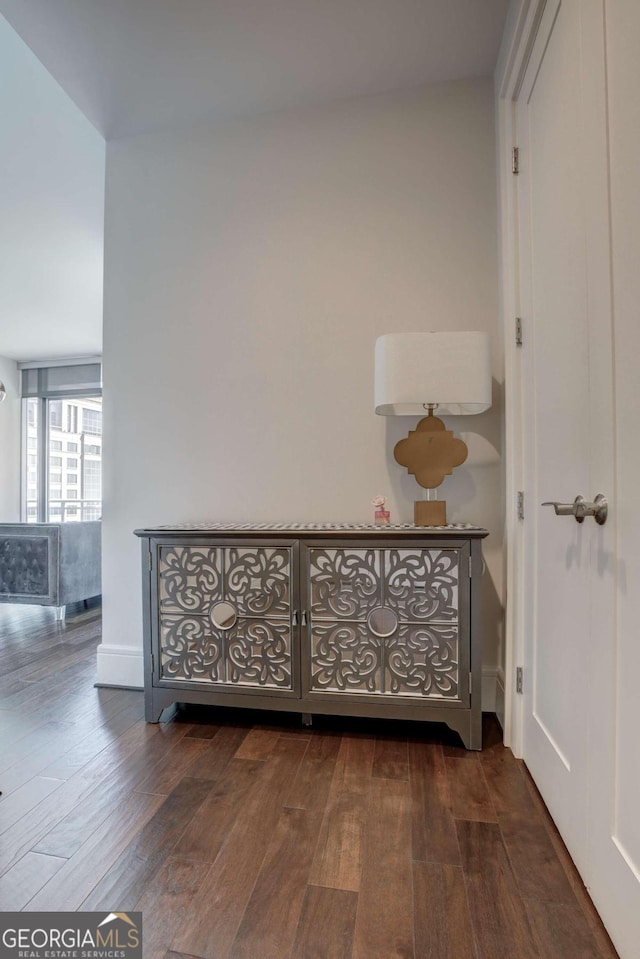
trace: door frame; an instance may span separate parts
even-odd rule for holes
[[[523,358],[520,347],[516,345],[516,320],[521,314],[520,268],[518,255],[519,215],[516,177],[512,171],[513,149],[516,145],[516,103],[538,31],[548,0],[519,0],[510,6],[502,44],[494,76],[497,138],[498,209],[500,307],[505,369],[505,417],[504,421],[506,570],[504,701],[504,741],[518,759],[523,757],[524,713],[524,697],[516,692],[516,670],[524,665],[525,643],[524,601],[525,595],[525,578],[524,523],[518,517],[518,493],[524,489],[524,467],[522,381]],[[525,493],[524,510],[533,508],[533,504],[527,502]]]

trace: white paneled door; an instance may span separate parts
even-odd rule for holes
[[[523,469],[527,508],[524,535],[524,597],[525,661],[523,756],[623,959],[636,959],[640,940],[640,849],[637,742],[640,725],[640,698],[619,669],[624,646],[617,615],[622,590],[628,590],[616,527],[617,460],[615,403],[614,308],[612,304],[611,233],[604,0],[547,0],[517,98],[516,125],[520,167],[517,186],[519,227],[519,290],[525,337],[522,356]],[[577,496],[593,502],[597,493],[609,499],[608,521],[601,526],[588,514],[581,523],[568,511]],[[635,827],[625,811],[635,808]],[[561,503],[560,516],[548,502]]]

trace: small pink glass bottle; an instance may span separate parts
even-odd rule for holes
[[[390,511],[385,509],[386,498],[382,495],[379,495],[373,498],[372,503],[375,511],[374,516],[375,525],[390,525]]]

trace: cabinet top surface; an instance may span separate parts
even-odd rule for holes
[[[214,533],[238,535],[266,533],[277,534],[297,534],[327,536],[355,536],[362,534],[390,535],[431,537],[454,536],[465,538],[483,538],[489,534],[486,529],[468,524],[452,524],[434,527],[425,527],[412,524],[398,524],[382,525],[359,523],[245,523],[204,522],[199,523],[163,525],[141,528],[134,531],[135,535],[143,537],[175,533],[186,535],[196,535]]]

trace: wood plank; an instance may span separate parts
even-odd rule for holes
[[[54,823],[45,829],[33,846],[36,851],[51,855],[70,857],[76,853],[108,816],[115,813],[120,805],[159,762],[176,738],[181,739],[187,728],[141,724],[131,728],[117,741],[101,753],[57,792],[66,801]]]
[[[374,760],[372,774],[373,778],[377,778],[408,781],[409,776],[408,744],[406,738],[382,737],[376,737]]]
[[[208,748],[187,768],[185,775],[195,778],[214,781],[220,777],[228,764],[234,756],[248,732],[248,727],[234,726],[222,726],[216,735],[210,740]]]
[[[253,760],[264,760],[271,754],[280,737],[281,730],[269,728],[255,727],[249,731],[235,754],[235,758]]]
[[[38,776],[31,779],[13,792],[9,793],[4,778],[2,782],[2,796],[0,800],[0,832],[7,830],[27,814],[45,798],[61,786],[63,781],[59,779],[47,778]]]
[[[525,765],[522,763],[521,769],[525,783],[537,807],[559,861],[563,869],[587,924],[603,956],[609,959],[617,959],[617,954],[612,944],[608,934],[578,871],[570,856],[566,847]]]
[[[295,808],[285,808],[281,815],[230,953],[231,959],[280,959],[290,955],[305,895],[309,872],[317,840],[321,817],[319,813]]]
[[[109,745],[114,742],[124,733],[143,718],[144,710],[143,698],[139,696],[135,702],[122,705],[116,714],[110,717],[102,724],[85,737],[79,740],[76,745],[46,765],[42,771],[43,775],[66,780],[70,778]]]
[[[132,794],[101,826],[42,888],[28,904],[31,911],[73,911],[78,909],[94,887],[111,867],[123,851],[140,832],[162,803],[164,797],[150,794]]]
[[[101,796],[110,783],[117,782],[118,773],[132,754],[143,755],[145,743],[158,737],[158,727],[142,725],[130,728],[112,747],[100,754],[52,794],[40,802],[29,815],[23,817],[8,831],[3,834],[0,846],[0,875],[41,841],[46,834],[55,827],[71,813],[90,817],[94,815],[94,799]],[[55,850],[34,849],[42,853],[56,855]]]
[[[362,848],[375,746],[371,738],[344,735],[337,760],[309,880],[311,884],[343,889],[357,892],[360,887],[362,860]]]
[[[255,787],[261,767],[260,761],[237,760],[233,759],[227,766],[221,777],[216,781],[210,781],[211,790],[178,839],[173,850],[175,856],[213,863],[216,859],[221,848],[238,816],[242,815],[251,790]]]
[[[522,899],[519,894],[497,824],[478,821],[456,822],[471,918],[479,956],[494,959],[547,959],[540,956],[534,943],[533,934]]]
[[[222,727],[218,724],[199,722],[192,722],[190,725],[190,729],[187,735],[190,738],[195,738],[205,740],[210,740],[214,738]]]
[[[140,701],[136,707],[124,708],[114,717],[109,717],[106,722],[96,726],[90,721],[80,725],[70,724],[68,733],[58,738],[54,744],[42,745],[38,748],[31,749],[25,757],[2,775],[2,782],[7,792],[18,788],[36,775],[57,779],[68,779],[140,719],[142,706]]]
[[[411,850],[411,799],[409,783],[388,779],[372,780],[363,852],[363,864],[353,951],[353,959],[405,959],[413,955],[413,920]]]
[[[302,762],[287,799],[286,806],[304,809],[324,811],[332,781],[341,744],[341,737],[335,734],[324,733],[311,736]]]
[[[615,951],[605,953],[601,952],[591,931],[585,923],[585,918],[577,903],[572,905],[538,901],[525,901],[526,907],[540,955],[546,959],[566,959],[573,956],[583,959],[601,959],[605,956],[617,957]]]
[[[436,863],[413,862],[413,890],[415,949],[415,956],[421,959],[486,959],[477,953],[473,935],[462,867]]]
[[[168,795],[172,792],[183,776],[186,770],[197,764],[197,759],[209,748],[206,740],[183,738],[179,742],[169,749],[144,780],[136,786],[136,791]]]
[[[147,884],[170,854],[177,840],[213,787],[212,782],[184,778],[174,789],[148,821],[134,841],[130,843],[81,905],[84,910],[111,910],[116,907],[121,911],[133,910],[136,903],[144,893]]]
[[[502,836],[522,897],[526,899],[546,900],[573,905],[577,905],[577,901],[566,874],[558,857],[542,820],[535,808],[527,808],[521,811],[503,812],[497,815]]]
[[[272,835],[283,808],[290,783],[300,765],[306,744],[283,738],[277,743],[268,759],[259,761],[262,767],[256,775],[255,785],[250,793],[242,815],[237,818],[215,862],[191,904],[188,914],[176,931],[174,940],[166,944],[174,950],[212,959],[227,955],[237,934],[240,923],[261,867]]]
[[[436,744],[410,741],[409,746],[409,771],[412,801],[412,855],[415,860],[439,862],[444,864],[459,865],[461,861],[455,824],[451,809],[448,779],[441,745]]]
[[[307,887],[296,936],[290,959],[351,959],[356,918],[358,895],[349,891],[309,885]]]
[[[482,765],[479,761],[466,760],[446,757],[445,763],[451,799],[451,807],[454,818],[472,821],[497,822],[497,814],[489,793],[484,776]]]
[[[18,911],[23,909],[36,894],[60,869],[67,860],[29,852],[0,878],[0,911]]]
[[[496,747],[480,755],[481,762],[493,804],[496,809],[504,843],[523,898],[549,900],[561,903],[576,904],[576,899],[564,869],[557,855],[540,811],[540,803],[535,802],[525,780],[523,763],[515,759],[506,747]]]
[[[192,901],[200,888],[209,868],[209,864],[180,859],[170,859],[157,873],[136,905],[135,910],[143,912],[143,933],[144,959],[161,959],[166,955],[174,955],[167,952],[167,946],[171,941],[175,930],[189,913]]]

